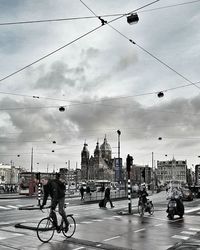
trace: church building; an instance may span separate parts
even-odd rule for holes
[[[112,152],[111,147],[107,141],[106,135],[103,143],[100,147],[98,141],[94,150],[94,155],[89,156],[91,155],[87,147],[88,146],[85,142],[83,149],[81,153],[81,170],[82,180],[99,180],[106,179],[112,181],[114,180],[114,174],[115,176],[114,167],[114,159],[112,159]]]

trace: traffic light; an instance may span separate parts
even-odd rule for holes
[[[126,165],[127,169],[126,167],[127,172],[130,172],[131,168],[131,166],[133,163],[133,157],[128,154],[126,160]]]
[[[144,179],[145,181],[145,167],[142,171],[142,176]]]

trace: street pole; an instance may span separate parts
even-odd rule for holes
[[[121,131],[119,130],[117,130],[118,138],[118,165],[119,163],[118,169],[119,167],[118,171],[119,169],[118,176],[119,174],[118,182],[120,183],[121,182],[121,178],[122,172],[121,174],[122,168],[121,167],[120,152],[120,139]],[[116,176],[117,178],[116,174],[117,174],[115,171],[115,181],[117,181],[116,178],[117,180]]]
[[[152,193],[154,193],[154,154],[152,151]]]
[[[41,191],[42,187],[41,180],[40,172],[39,171],[37,178],[38,176],[38,206],[42,205],[41,204],[41,193],[42,189]]]
[[[31,155],[31,175],[33,171],[33,148],[32,146]]]
[[[68,190],[70,193],[70,160],[68,160]]]
[[[133,157],[128,154],[126,160],[126,165],[128,181],[128,213],[131,214],[132,212],[131,196],[131,180],[130,176],[131,177],[130,175],[132,162],[133,162]]]

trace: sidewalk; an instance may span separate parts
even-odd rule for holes
[[[20,195],[17,193],[3,193],[5,194],[0,194],[0,199],[12,199],[27,198],[36,198],[36,195],[30,196],[24,195]]]

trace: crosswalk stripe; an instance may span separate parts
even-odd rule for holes
[[[188,231],[184,231],[180,232],[183,234],[194,235],[198,232],[192,231],[194,232]]]
[[[79,223],[83,224],[81,223],[86,224],[90,224],[94,222],[88,221],[83,221]]]
[[[185,240],[188,240],[189,238],[190,237],[179,235],[175,235],[171,237],[173,238]]]
[[[7,205],[7,207],[17,209],[19,207],[11,205]]]
[[[200,228],[189,228],[189,230],[194,231],[200,231]]]
[[[5,210],[12,209],[4,206],[0,206],[0,209],[3,209]]]

